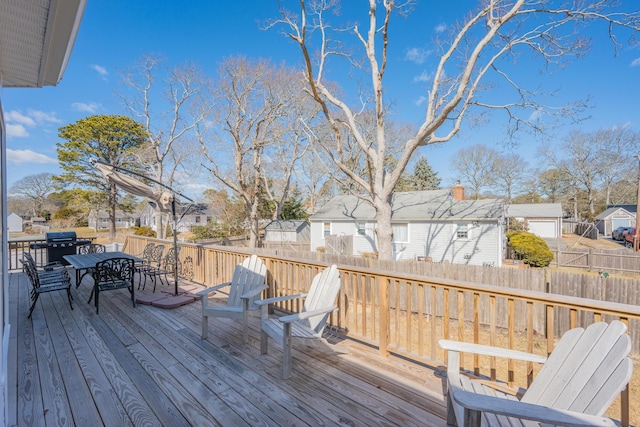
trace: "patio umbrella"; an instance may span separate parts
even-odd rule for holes
[[[162,213],[172,213],[174,249],[175,258],[174,261],[174,295],[178,296],[178,271],[177,230],[176,195],[193,203],[193,200],[179,193],[170,187],[136,172],[119,167],[111,165],[92,159],[90,162],[107,180],[129,193],[150,199],[156,202]],[[165,190],[155,189],[130,175],[134,175],[157,184]]]

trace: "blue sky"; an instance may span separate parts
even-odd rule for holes
[[[157,0],[88,0],[82,24],[64,78],[58,86],[39,89],[2,89],[1,95],[8,133],[7,144],[8,159],[7,172],[9,186],[25,176],[43,172],[59,173],[55,148],[59,128],[93,114],[123,114],[121,102],[114,94],[120,87],[118,70],[129,67],[145,53],[162,54],[169,65],[192,61],[213,77],[217,62],[228,56],[241,55],[253,58],[265,57],[294,66],[300,66],[300,56],[296,47],[277,30],[263,31],[260,26],[266,19],[277,17],[276,0],[248,0],[232,2],[193,0],[185,2]],[[557,91],[559,103],[590,96],[594,108],[587,113],[592,117],[579,128],[587,131],[619,125],[629,125],[638,130],[640,116],[640,49],[622,48],[616,57],[606,34],[606,28],[593,28],[593,50],[587,57],[572,61],[568,67],[551,77],[540,77],[525,62],[514,68],[514,77],[530,81],[540,79],[536,84]],[[423,92],[423,78],[433,72],[432,61],[427,60],[433,48],[431,41],[437,33],[461,18],[472,2],[463,0],[443,2],[419,0],[412,15],[394,22],[387,89],[395,104],[399,117],[415,124],[424,113],[418,104]],[[460,148],[479,143],[503,149],[502,123],[491,122],[480,128],[466,129],[449,143],[421,149],[447,186],[457,179],[451,168],[451,159]],[[533,166],[537,165],[536,149],[541,144],[555,143],[526,135],[521,138],[515,150]],[[367,20],[365,0],[342,1],[345,13],[364,24]],[[567,126],[556,131],[559,139],[577,127]]]

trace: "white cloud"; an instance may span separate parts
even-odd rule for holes
[[[418,106],[419,106],[423,104],[427,101],[427,98],[425,96],[421,96],[415,101],[415,105]]]
[[[542,111],[538,110],[536,110],[532,112],[528,118],[528,121],[531,122],[537,122],[541,119],[542,115]]]
[[[430,73],[425,70],[419,75],[414,77],[413,82],[427,82],[432,80],[434,75],[434,72]]]
[[[27,126],[35,126],[35,121],[30,117],[23,115],[21,112],[14,110],[5,113],[5,121],[10,122],[15,122],[15,123]]]
[[[23,115],[22,111],[14,110],[6,112],[4,116],[6,124],[7,133],[7,137],[22,138],[30,136],[28,128],[33,128],[50,123],[58,123],[62,122],[55,116],[55,113],[48,113],[37,110],[30,109],[25,113]]]
[[[33,117],[38,124],[47,123],[61,123],[62,121],[56,117],[55,113],[49,113],[37,110],[33,110],[29,109],[26,113],[30,116]]]
[[[105,77],[109,74],[105,67],[98,65],[94,64],[90,66],[93,70],[97,72],[100,76]]]
[[[447,25],[443,23],[442,23],[438,25],[434,28],[434,30],[436,33],[440,33],[444,32],[447,28]]]
[[[415,47],[408,49],[405,53],[405,60],[420,64],[424,63],[431,52],[422,48]]]
[[[27,163],[41,163],[39,164],[52,163],[57,164],[58,160],[47,156],[42,154],[37,153],[31,150],[17,150],[7,149],[7,159],[8,163],[22,164]]]
[[[25,127],[21,124],[9,123],[6,126],[7,135],[9,138],[13,137],[18,138],[29,137],[29,134]]]
[[[633,60],[630,65],[632,67],[640,66],[640,58],[636,58],[638,59]]]
[[[86,103],[76,102],[71,105],[74,110],[81,112],[87,113],[94,114],[99,111],[100,107],[100,104],[94,103]]]

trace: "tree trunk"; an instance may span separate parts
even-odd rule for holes
[[[378,259],[383,260],[393,260],[393,230],[391,224],[391,216],[392,210],[390,196],[387,200],[377,200],[374,206],[376,210],[376,233],[377,239]]]
[[[250,217],[250,233],[249,248],[257,248],[258,246],[259,233],[258,216],[258,212],[259,198],[255,197],[251,206]]]

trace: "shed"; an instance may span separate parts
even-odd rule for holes
[[[11,232],[22,232],[23,230],[23,219],[18,215],[12,212],[12,213],[8,215],[7,220],[8,231]]]
[[[610,207],[595,217],[596,227],[601,235],[607,236],[611,236],[613,230],[619,227],[633,227],[636,223],[635,205],[633,211],[632,211],[626,207],[620,206],[618,207]]]
[[[264,228],[264,240],[274,242],[290,242],[294,241],[301,242],[306,242],[310,241],[310,225],[307,221],[301,220],[273,220]]]
[[[562,220],[563,212],[561,203],[539,203],[537,204],[512,204],[507,206],[506,217],[516,219],[524,223],[528,231],[542,238],[558,238],[562,236]]]

